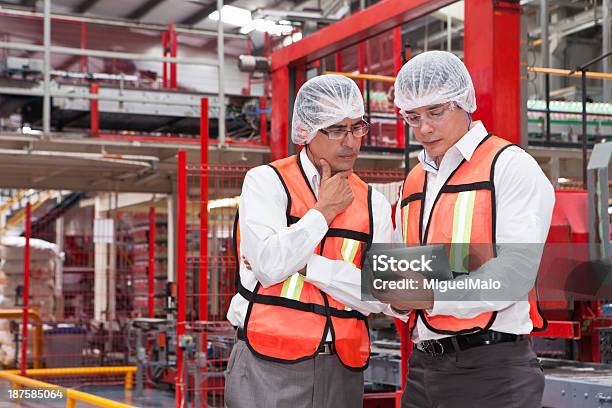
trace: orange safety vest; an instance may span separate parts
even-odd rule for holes
[[[347,368],[361,371],[368,367],[370,352],[370,339],[366,316],[348,307],[305,280],[303,275],[296,272],[284,281],[266,288],[258,282],[252,292],[242,286],[238,269],[236,275],[237,290],[249,303],[243,327],[248,348],[258,357],[276,362],[293,363],[313,358],[325,340],[329,329],[339,361]],[[353,174],[348,179],[355,197],[351,205],[334,219],[325,236],[316,248],[315,253],[330,259],[351,262],[359,269],[372,242],[373,230],[371,196],[371,188],[357,176]],[[287,195],[287,227],[297,222],[301,217],[316,204],[316,198],[306,177],[298,154],[269,164],[274,170],[281,181]],[[237,266],[239,265],[240,231],[237,213],[234,229],[234,241]]]
[[[404,180],[401,204],[402,236],[407,245],[447,244],[450,268],[456,273],[468,273],[477,268],[496,255],[496,213],[494,175],[495,162],[502,151],[512,145],[499,137],[488,135],[478,146],[470,161],[463,160],[445,182],[434,202],[424,232],[423,209],[427,188],[426,172],[421,163],[417,164]],[[472,318],[463,319],[445,315],[429,316],[425,310],[415,310],[410,313],[409,326],[411,333],[419,317],[428,329],[436,333],[452,335],[472,333],[489,329],[495,321],[497,312],[484,312]],[[547,323],[539,309],[535,289],[529,292],[530,316],[535,331],[544,330]]]

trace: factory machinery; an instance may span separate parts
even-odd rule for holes
[[[209,101],[208,115],[211,120],[210,136],[216,140],[218,134],[217,121],[219,114],[219,96],[186,91],[157,89],[155,72],[139,72],[133,75],[60,71],[51,71],[50,91],[57,96],[51,97],[51,125],[57,132],[90,133],[95,136],[102,132],[123,136],[178,137],[192,139],[199,135],[200,100],[202,96],[207,96]],[[0,114],[0,130],[29,132],[42,126],[43,81],[42,60],[7,56],[0,60],[0,96],[2,103]],[[229,138],[239,141],[248,141],[260,136],[260,115],[266,115],[266,111],[260,111],[259,98],[238,96],[225,97],[227,133]],[[100,100],[93,103],[90,94],[99,94]]]

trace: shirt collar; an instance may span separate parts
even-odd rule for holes
[[[481,121],[475,121],[473,127],[452,146],[449,150],[453,149],[461,155],[466,160],[469,162],[474,152],[483,139],[489,134]],[[426,171],[437,172],[437,167],[434,161],[427,153],[424,149],[419,153],[418,158]]]
[[[317,192],[320,182],[320,176],[318,171],[314,164],[311,161],[306,152],[306,146],[301,150],[299,158],[303,168],[304,172],[309,183],[313,191]]]

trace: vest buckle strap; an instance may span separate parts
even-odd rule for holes
[[[319,355],[331,355],[335,354],[335,348],[333,343],[331,342],[325,342],[318,348],[317,353]]]

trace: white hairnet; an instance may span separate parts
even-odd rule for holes
[[[318,130],[325,128],[340,122],[346,118],[358,118],[364,116],[364,107],[363,100],[360,90],[354,81],[344,76],[331,74],[318,76],[307,81],[298,91],[294,106],[292,125],[292,142],[298,145],[308,144],[315,136]]]
[[[408,61],[402,68],[398,74],[395,83],[395,105],[404,112],[420,107],[453,101],[466,112],[471,113],[476,110],[475,92],[471,78],[463,62],[452,53],[444,51],[430,51],[419,54]]]

